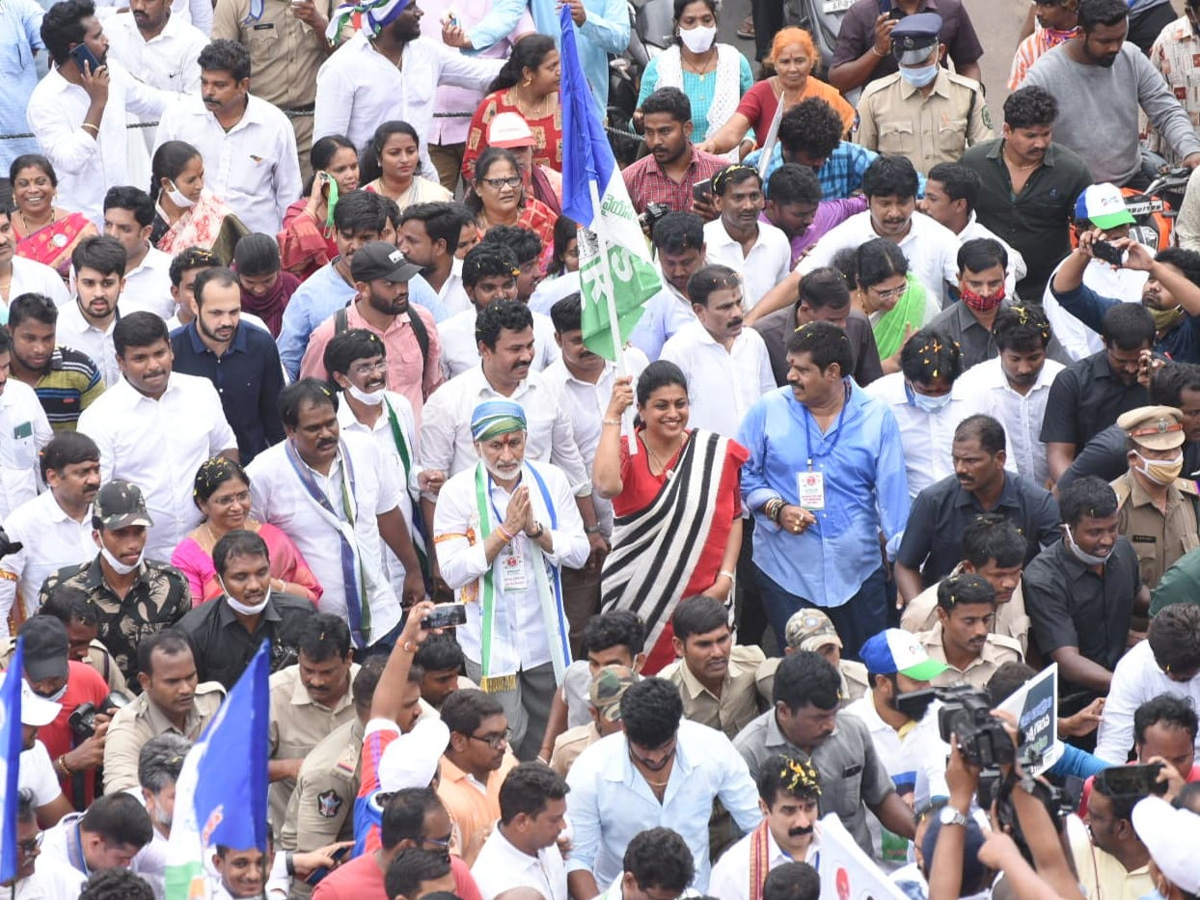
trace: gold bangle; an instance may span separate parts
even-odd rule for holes
[[[872,44],[871,50],[876,56],[882,59],[886,58],[887,54],[879,52],[876,47]]]
[[[83,122],[80,127],[86,129],[91,129],[93,133],[98,136],[99,134],[99,130],[98,126],[88,122]]]
[[[602,425],[609,426],[615,426],[620,427],[622,424],[621,420],[617,419],[602,419]]]

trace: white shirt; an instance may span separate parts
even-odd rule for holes
[[[520,533],[508,546],[514,555],[524,560],[527,586],[524,590],[504,590],[502,571],[509,550],[502,550],[489,566],[481,538],[470,544],[466,535],[469,529],[478,535],[481,521],[476,491],[474,466],[451,477],[442,487],[436,504],[434,527],[437,556],[442,577],[454,591],[478,581],[491,569],[496,593],[496,620],[492,640],[491,673],[498,674],[511,673],[551,662],[550,637],[538,597],[530,562],[530,538]],[[587,560],[591,548],[566,475],[555,466],[546,463],[534,464],[527,457],[524,464],[542,476],[558,523],[552,528],[551,516],[539,485],[534,478],[523,478],[536,521],[551,533],[552,551],[543,555],[553,565],[580,569]],[[456,630],[456,637],[469,661],[481,662],[482,621],[481,601],[466,604],[467,623]],[[502,519],[508,507],[511,494],[488,478],[490,500]]]
[[[884,400],[890,407],[896,418],[900,431],[910,496],[914,498],[926,487],[954,473],[952,450],[954,433],[960,422],[975,412],[968,400],[959,395],[952,389],[949,401],[935,412],[926,412],[909,401],[903,372],[897,372],[876,380],[864,389],[868,395]],[[1006,432],[1006,457],[1005,469],[1016,474],[1015,456]]]
[[[953,391],[971,403],[974,412],[990,415],[1002,424],[1013,450],[1018,473],[1040,485],[1044,484],[1049,475],[1046,445],[1039,440],[1051,383],[1064,367],[1062,363],[1047,358],[1037,380],[1024,395],[1012,388],[997,357],[978,364],[964,372],[954,384]]]
[[[99,228],[103,228],[103,198],[110,187],[133,183],[133,177],[142,168],[149,172],[145,143],[129,140],[126,119],[127,112],[157,117],[176,97],[138,82],[116,59],[109,58],[107,64],[110,74],[109,96],[97,135],[82,127],[91,101],[82,86],[68,82],[57,69],[51,69],[30,95],[27,111],[28,125],[55,169],[58,178],[57,201],[63,208],[80,211]],[[139,166],[129,167],[131,150]]]
[[[152,839],[134,857],[129,868],[150,884],[157,900],[162,900],[165,896],[165,871],[167,863],[169,838],[161,834],[157,825],[152,822]],[[128,793],[137,798],[144,806],[145,802],[140,787],[128,789]]]
[[[56,335],[59,343],[86,354],[97,366],[107,387],[115,386],[122,378],[117,361],[113,337],[117,316],[112,319],[104,330],[98,328],[85,318],[80,308],[78,297],[59,307]]]
[[[662,349],[660,359],[673,362],[680,367],[687,379],[690,404],[689,424],[735,438],[745,414],[762,395],[777,388],[764,340],[755,329],[745,327],[729,349],[718,343],[698,320],[685,326],[667,341]]]
[[[213,4],[208,0],[175,0],[171,5],[171,18],[193,25],[201,31],[206,37],[211,35],[213,19]],[[128,9],[128,0],[101,0],[95,4],[98,11],[106,7],[110,7],[120,10]],[[110,17],[106,16],[101,19],[105,25],[105,31],[108,32]]]
[[[20,505],[36,497],[41,485],[38,455],[53,436],[47,417],[33,388],[10,376],[0,395],[0,493],[0,517],[6,517]]]
[[[1012,299],[1016,294],[1016,284],[1024,278],[1027,272],[1027,267],[1022,254],[978,221],[976,211],[971,211],[967,224],[958,234],[958,238],[961,244],[977,239],[988,239],[996,241],[1005,249],[1008,259],[1005,282],[1006,296]]]
[[[34,809],[52,803],[62,792],[48,752],[44,744],[39,740],[35,740],[33,747],[20,753],[18,768],[18,790],[32,792]]]
[[[536,856],[531,856],[513,846],[502,833],[498,825],[485,842],[470,870],[483,900],[491,900],[504,891],[518,887],[529,887],[539,892],[545,900],[568,900],[566,869],[561,854],[556,845],[541,849]]]
[[[925,323],[938,313],[947,298],[945,287],[946,283],[957,284],[957,255],[960,248],[959,237],[930,217],[914,211],[909,232],[898,244],[909,263],[910,269],[926,289],[928,298]],[[856,248],[866,242],[879,237],[872,224],[870,210],[852,216],[822,236],[805,257],[797,263],[796,270],[804,275],[819,267],[832,265],[835,254],[844,249]]]
[[[50,856],[39,856],[35,863],[35,870],[32,875],[16,883],[13,900],[77,900],[86,881],[84,876],[65,862]]]
[[[473,307],[454,314],[437,324],[438,335],[441,346],[440,364],[444,377],[448,380],[472,368],[478,368],[481,360],[475,335],[477,310]],[[555,339],[555,329],[549,317],[538,313],[533,313],[534,355],[531,370],[540,372],[562,355]]]
[[[110,43],[110,53],[142,82],[158,89],[178,94],[194,94],[200,90],[199,54],[209,42],[205,34],[181,16],[172,11],[161,32],[148,40],[143,36],[131,14],[104,16],[104,32]]]
[[[404,48],[400,68],[376,50],[364,31],[359,31],[323,63],[318,71],[313,132],[313,142],[329,134],[346,135],[356,147],[362,147],[371,139],[376,128],[388,120],[402,120],[411,125],[420,136],[433,134],[436,90],[440,83],[484,91],[500,71],[504,60],[473,58],[447,47],[442,43],[423,36],[411,41]],[[421,174],[436,181],[436,172],[428,155],[428,140],[420,141]]]
[[[525,459],[553,463],[564,471],[577,495],[584,496],[591,492],[590,474],[581,457],[567,412],[558,405],[556,394],[547,388],[540,373],[531,372],[508,398],[495,391],[486,378],[479,365],[442,384],[427,400],[422,415],[421,442],[421,463],[424,468],[444,471],[449,477],[473,466],[479,460],[469,426],[475,406],[487,399],[510,399],[525,409],[527,420]]]
[[[712,868],[707,894],[725,900],[749,900],[750,894],[749,888],[751,865],[753,830],[726,850]],[[784,864],[796,861],[780,848],[769,827],[767,834],[768,852],[768,873]],[[803,861],[815,867],[820,843],[819,836],[820,822],[814,824],[814,834]]]
[[[1103,712],[1098,732],[1095,756],[1113,765],[1124,764],[1134,744],[1133,714],[1141,704],[1161,694],[1189,699],[1195,707],[1200,708],[1200,675],[1184,683],[1172,681],[1158,665],[1148,641],[1141,641],[1125,654],[1114,669],[1110,690]],[[1197,752],[1200,752],[1200,737],[1197,738]]]
[[[705,224],[706,263],[727,265],[742,276],[744,305],[745,310],[751,310],[767,292],[787,277],[791,269],[791,245],[783,231],[770,223],[758,222],[758,237],[748,254],[744,253],[742,245],[728,234],[720,218]]]
[[[17,581],[0,579],[0,635],[7,635],[7,616],[19,590],[27,618],[37,613],[39,590],[46,577],[60,568],[90,560],[98,551],[92,539],[91,510],[87,511],[80,522],[70,518],[58,503],[52,491],[47,490],[17,507],[4,521],[4,528],[10,539],[23,544],[23,548],[0,559],[0,570],[12,575]]]
[[[1047,283],[1042,300],[1043,306],[1051,325],[1053,335],[1073,361],[1089,356],[1103,349],[1103,343],[1100,335],[1062,307],[1054,296],[1051,286],[1061,264],[1055,269]],[[1100,260],[1091,259],[1084,270],[1082,283],[1100,296],[1131,303],[1140,303],[1143,289],[1149,277],[1148,272],[1123,268],[1116,269]]]
[[[102,483],[118,478],[140,486],[153,524],[150,529],[144,555],[152,559],[168,560],[178,543],[203,519],[192,499],[193,479],[201,464],[225,450],[237,448],[236,438],[225,417],[219,395],[209,379],[172,372],[166,390],[158,401],[139,393],[123,378],[103,393],[80,417],[77,430],[93,438],[100,449]]]
[[[249,94],[246,109],[240,121],[227,133],[195,93],[163,113],[154,142],[155,150],[168,140],[183,140],[195,146],[203,156],[207,189],[224,200],[250,231],[274,235],[280,231],[283,216],[288,206],[300,196],[302,187],[294,132],[288,118],[276,106]]]
[[[346,586],[342,570],[340,533],[318,510],[286,455],[286,443],[280,443],[259,454],[249,466],[254,516],[282,529],[298,547],[324,590],[318,605],[319,611],[345,617],[347,613]],[[352,528],[364,578],[363,588],[370,608],[371,636],[375,640],[387,634],[400,620],[400,603],[382,569],[383,544],[376,517],[399,507],[402,493],[394,472],[371,439],[361,434],[350,433],[340,436],[349,455],[353,476],[356,513]],[[346,519],[341,493],[341,467],[344,463],[340,453],[327,478],[309,469],[343,523]]]
[[[542,379],[546,386],[557,394],[559,407],[568,411],[575,439],[587,471],[591,471],[602,430],[602,420],[610,402],[613,382],[616,377],[616,363],[606,362],[605,368],[595,384],[578,379],[572,375],[561,358],[543,372]],[[627,374],[631,375],[635,384],[648,362],[641,350],[627,346],[623,351]],[[593,493],[593,502],[596,509],[597,521],[606,537],[611,535],[613,520],[612,503]],[[585,716],[583,722],[573,724],[583,724],[590,720]]]
[[[49,297],[59,309],[72,300],[62,279],[54,269],[41,263],[15,255],[12,260],[12,274],[8,297],[9,302],[25,293],[38,293]],[[8,304],[3,304],[0,315],[7,324]]]
[[[531,311],[549,316],[551,309],[555,303],[573,293],[581,292],[581,285],[579,271],[565,272],[556,277],[546,278],[538,284],[528,302]]]
[[[438,292],[438,297],[444,310],[449,317],[465,311],[474,311],[474,308],[464,288],[461,277],[461,271],[456,272],[452,269],[451,273],[447,278]]]
[[[383,460],[394,466],[399,487],[398,496],[400,509],[411,535],[413,527],[413,500],[406,487],[417,470],[418,446],[415,419],[410,401],[402,395],[391,391],[385,391],[384,408],[372,428],[358,421],[344,395],[339,400],[337,415],[341,431],[369,436],[376,446]],[[395,592],[402,595],[405,570],[403,564],[382,541],[382,566]],[[405,467],[394,437],[387,410],[388,405],[394,411],[400,430],[409,452],[409,468]]]
[[[155,313],[165,320],[174,314],[175,302],[170,292],[171,284],[169,272],[172,256],[151,246],[138,266],[126,272],[124,290],[119,299],[119,307],[123,315],[138,311],[147,311]]]

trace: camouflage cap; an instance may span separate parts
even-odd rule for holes
[[[147,511],[145,502],[141,489],[136,485],[125,481],[115,480],[103,486],[97,494],[93,507],[93,520],[98,522],[103,529],[111,531],[136,525],[150,527],[154,524]]]
[[[790,648],[808,651],[819,651],[820,648],[829,644],[834,644],[840,649],[843,645],[834,625],[825,613],[816,609],[803,609],[790,616],[785,627],[785,641]]]
[[[589,700],[601,718],[609,722],[615,722],[621,720],[620,703],[621,699],[630,686],[637,682],[637,676],[629,668],[621,666],[609,666],[601,669],[593,678],[589,687]]]

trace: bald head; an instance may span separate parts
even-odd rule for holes
[[[502,892],[495,897],[494,900],[548,900],[543,894],[534,888],[526,886],[518,886]]]

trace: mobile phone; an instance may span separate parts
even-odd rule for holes
[[[1094,257],[1103,261],[1119,267],[1123,265],[1125,258],[1125,254],[1110,242],[1097,240],[1092,243],[1092,252]]]
[[[304,881],[308,884],[314,886],[330,873],[330,867],[321,866],[314,870]],[[332,859],[336,862],[340,862],[353,847],[347,846],[334,851],[331,855]]]
[[[888,14],[892,9],[891,0],[878,0],[878,9],[880,15]]]
[[[464,625],[467,620],[464,603],[443,603],[436,604],[431,612],[422,622],[422,627],[426,629],[434,629],[455,627]]]
[[[905,17],[907,14],[904,10],[894,6],[888,13],[889,19],[895,20],[899,20]]]
[[[103,66],[87,45],[83,43],[80,43],[69,50],[69,55],[74,59],[80,72],[85,72],[85,62],[90,73],[94,75],[98,69]]]
[[[1101,788],[1106,795],[1128,797],[1135,797],[1164,794],[1168,786],[1166,782],[1159,782],[1158,777],[1162,769],[1161,763],[1142,765],[1117,766],[1104,770],[1096,776],[1098,782],[1102,779]]]
[[[713,192],[711,179],[706,179],[693,184],[693,194],[694,200],[705,203],[711,202],[711,198]]]
[[[460,23],[458,15],[454,9],[449,9],[446,14],[446,19],[448,27],[459,27]]]

